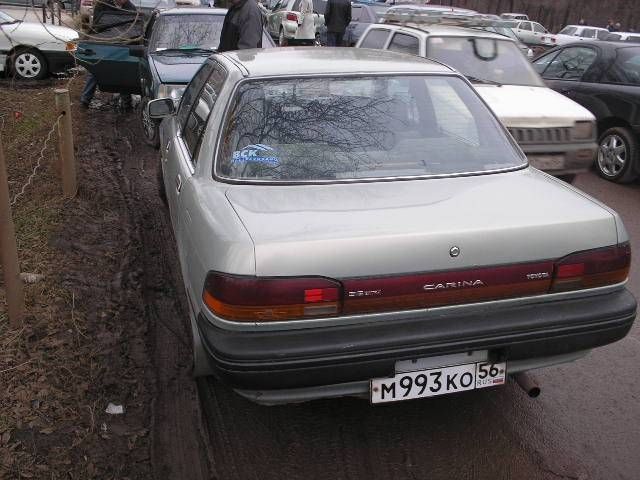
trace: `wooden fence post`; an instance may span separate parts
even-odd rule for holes
[[[56,89],[54,92],[58,115],[62,114],[58,130],[59,136],[59,149],[61,160],[61,172],[64,197],[71,198],[75,196],[77,191],[75,160],[73,139],[71,117],[71,111],[69,93],[68,89]]]
[[[15,235],[15,229],[12,217],[8,186],[8,181],[1,137],[0,140],[0,261],[2,265],[10,328],[16,329],[21,326],[24,313],[24,296],[22,282],[20,276]]]

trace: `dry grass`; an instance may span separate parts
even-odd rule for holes
[[[82,315],[74,309],[74,294],[56,282],[56,254],[49,244],[51,236],[59,227],[62,212],[65,207],[55,166],[57,161],[57,135],[54,131],[51,144],[44,152],[42,164],[23,196],[19,198],[13,209],[21,271],[42,274],[46,277],[39,283],[25,285],[26,318],[22,327],[16,331],[9,330],[0,275],[0,390],[2,394],[0,405],[0,478],[69,478],[64,473],[73,461],[72,451],[94,428],[90,421],[92,404],[87,404],[86,394],[91,376],[91,346],[83,333],[85,321]],[[20,190],[35,167],[46,135],[56,120],[53,87],[38,89],[0,89],[3,100],[0,109],[2,139],[8,166],[11,199]]]

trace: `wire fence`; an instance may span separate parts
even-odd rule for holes
[[[45,152],[53,134],[59,127],[60,121],[64,115],[62,112],[57,117],[53,125],[52,125],[45,138],[37,159],[36,164],[26,181],[14,196],[10,203],[11,207],[15,206],[19,198],[24,195],[25,191],[31,184],[36,174],[41,167],[42,161],[44,160]]]

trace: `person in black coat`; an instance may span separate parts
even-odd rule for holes
[[[351,9],[351,0],[328,0],[324,17],[327,30],[327,46],[343,46],[343,39],[345,31],[351,21],[352,9]]]
[[[218,49],[219,52],[234,50],[257,48],[262,48],[263,16],[255,0],[230,0],[230,7],[225,17],[221,33],[220,42]]]

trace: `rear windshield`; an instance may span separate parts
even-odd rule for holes
[[[235,180],[286,181],[331,181],[476,173],[522,166],[526,160],[500,127],[498,122],[468,85],[459,78],[442,76],[377,76],[377,77],[258,80],[244,82],[238,88],[230,107],[222,134],[215,169],[218,176]]]
[[[543,82],[513,41],[490,38],[460,37],[449,37],[429,36],[427,47],[427,56],[440,61],[454,68],[469,78],[472,82],[487,83],[494,83],[514,85],[544,86]]]
[[[168,49],[183,49],[196,48],[217,49],[220,39],[220,35],[224,19],[224,15],[190,15],[183,14],[179,15],[163,15],[159,17],[158,22],[154,27],[149,47],[151,52]]]

